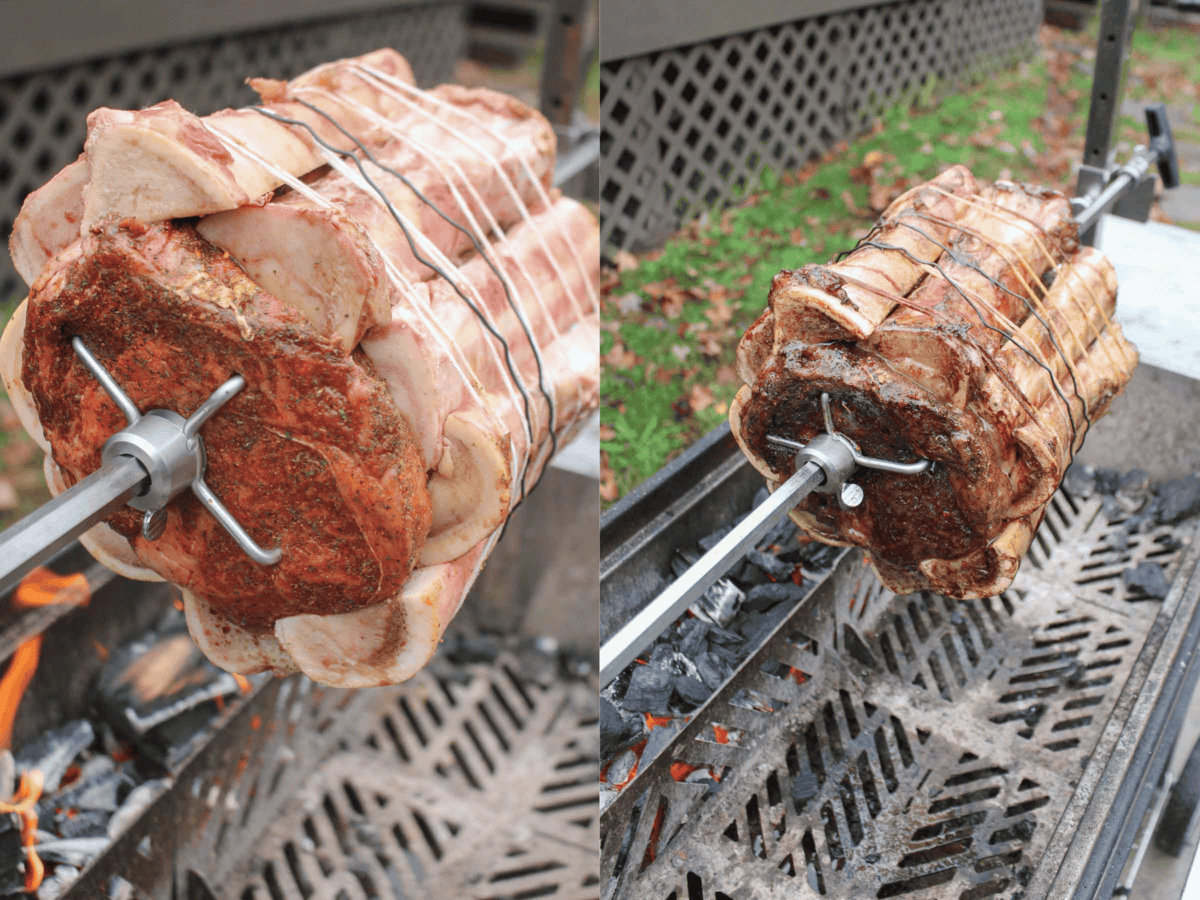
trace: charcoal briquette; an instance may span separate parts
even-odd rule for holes
[[[107,837],[107,825],[111,814],[102,810],[83,810],[70,815],[63,814],[55,816],[55,826],[59,836],[65,839]]]
[[[1163,524],[1175,524],[1200,512],[1200,477],[1192,474],[1183,478],[1170,480],[1159,485],[1156,490],[1160,501],[1158,512],[1158,521]]]
[[[1170,589],[1161,566],[1151,561],[1145,561],[1134,567],[1122,571],[1122,577],[1126,588],[1148,598],[1161,599],[1165,598]]]
[[[788,580],[783,582],[762,584],[749,590],[742,608],[750,612],[759,612],[764,611],[783,601],[797,602],[807,595],[808,587],[804,585],[797,585]]]
[[[633,771],[634,766],[638,764],[638,756],[631,750],[627,750],[610,762],[605,776],[608,783],[614,785],[620,785],[627,781]]]
[[[614,705],[603,695],[600,699],[600,719],[599,724],[602,759],[610,759],[617,753],[637,742],[644,731],[641,723],[623,718]]]
[[[677,644],[679,652],[693,659],[706,646],[710,625],[702,619],[696,618],[689,618],[684,620],[680,628]]]
[[[622,701],[623,705],[628,709],[639,712],[647,712],[653,715],[670,715],[669,701],[674,688],[674,675],[666,669],[651,665],[636,665]]]
[[[732,667],[711,651],[698,656],[695,661],[701,679],[708,688],[715,690],[721,686],[732,671]]]
[[[22,893],[24,884],[22,843],[19,818],[14,814],[0,814],[0,896]]]
[[[815,571],[826,569],[833,565],[843,549],[815,541],[812,541],[805,545],[802,551],[802,557],[808,569]]]
[[[1150,474],[1144,470],[1135,468],[1121,476],[1118,485],[1118,491],[1126,493],[1142,493],[1148,490],[1150,483]]]
[[[1116,469],[1104,468],[1097,468],[1095,471],[1095,486],[1097,491],[1102,494],[1109,495],[1115,494],[1120,487],[1123,473]]]
[[[714,546],[732,530],[732,526],[725,526],[705,537],[701,538],[698,542],[699,547],[705,552],[709,551]]]
[[[66,839],[38,844],[36,848],[39,856],[47,862],[60,863],[82,868],[104,851],[111,842],[108,836],[100,837],[78,838]]]
[[[710,623],[709,627],[708,638],[710,643],[727,647],[744,644],[744,640],[743,636],[733,631],[714,625]]]
[[[700,680],[690,675],[676,675],[675,682],[675,692],[682,701],[692,706],[698,706],[706,701],[711,694],[711,690]]]
[[[780,560],[775,555],[752,549],[746,555],[746,559],[776,581],[782,581],[790,578],[793,566]]]
[[[1064,475],[1062,484],[1070,494],[1078,499],[1089,499],[1096,491],[1096,471],[1094,467],[1073,463],[1067,469]]]
[[[93,742],[95,735],[92,725],[86,720],[74,720],[41,735],[37,739],[21,748],[15,755],[17,771],[22,772],[37,769],[43,773],[43,790],[47,793],[53,793],[57,790],[66,771],[78,756]]]

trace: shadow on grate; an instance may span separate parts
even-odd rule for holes
[[[358,730],[343,740],[343,751],[320,766],[266,834],[240,880],[230,878],[231,896],[277,900],[352,897],[400,898],[415,896],[473,897],[482,900],[542,896],[595,898],[599,895],[596,853],[599,823],[595,774],[598,756],[597,697],[594,684],[560,680],[545,687],[523,678],[513,657],[502,656],[493,664],[427,671],[404,685],[376,690],[368,715],[361,716]]]
[[[1021,893],[1032,877],[1110,719],[1163,603],[1126,595],[1119,572],[1149,559],[1173,580],[1194,529],[1149,529],[1123,544],[1124,519],[1103,515],[1099,499],[1080,501],[1060,491],[1038,536],[1036,565],[1027,565],[1013,588],[994,598],[958,601],[927,593],[899,597],[883,589],[856,554],[844,556],[828,580],[779,629],[664,751],[604,812],[601,833],[602,897],[613,898],[793,897],[913,897],[963,900]]]

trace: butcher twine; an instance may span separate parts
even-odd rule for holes
[[[979,232],[956,221],[905,208],[889,219],[880,219],[862,241],[836,258],[838,262],[859,247],[899,252],[927,271],[936,271],[973,310],[984,328],[997,333],[1027,356],[1045,373],[1051,388],[1065,406],[1072,433],[1072,452],[1078,449],[1078,431],[1069,399],[1045,358],[1022,344],[1016,333],[1020,328],[979,294],[961,285],[948,275],[937,260],[920,259],[903,247],[876,241],[871,238],[889,224],[898,224],[910,229],[938,247],[956,262],[978,273],[996,288],[1021,300],[1044,328],[1071,378],[1073,393],[1082,400],[1077,368],[1071,356],[1063,350],[1063,335],[1045,316],[1046,310],[1035,288],[1040,288],[1043,297],[1049,292],[1039,272],[1023,254],[1014,254]],[[1046,259],[1068,263],[1061,274],[1071,274],[1078,279],[1103,320],[1104,329],[1093,328],[1092,342],[1098,340],[1111,321],[1091,286],[1069,263],[1068,255],[1052,241],[1045,242],[1043,230],[1037,223],[976,193],[963,197],[930,182],[911,189],[905,196],[919,190],[930,189],[1018,226],[1028,233]],[[1017,294],[983,271],[976,262],[958,254],[917,226],[903,219],[922,220],[949,227],[980,240],[1001,257],[1026,290]],[[1045,433],[1049,432],[1044,418],[1017,387],[1004,366],[999,365],[993,354],[967,337],[1029,417]],[[924,312],[928,311],[897,292],[866,283],[840,272],[839,279],[882,297],[893,303]],[[1073,344],[1083,352],[1089,344],[1072,328],[1069,333]],[[1085,312],[1077,291],[1070,291],[1072,299],[1081,313]],[[1085,401],[1081,406],[1085,424],[1091,427]],[[1035,281],[1034,287],[1017,268],[1018,263]],[[1000,326],[989,324],[981,305]],[[1104,351],[1115,367],[1111,349],[1105,344]],[[1091,317],[1085,314],[1083,318],[1090,323]]]

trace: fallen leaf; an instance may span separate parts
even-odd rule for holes
[[[685,362],[691,351],[687,345],[676,344],[671,346],[671,351],[680,362]]]
[[[715,398],[710,389],[701,384],[696,384],[690,390],[688,396],[688,401],[691,407],[694,412],[699,412],[712,406],[715,402]]]
[[[721,327],[728,324],[731,320],[733,315],[733,311],[727,304],[723,296],[713,300],[705,311],[705,317],[716,327]]]
[[[641,310],[643,302],[642,297],[636,293],[628,293],[611,300],[614,306],[624,315],[630,315]]]
[[[868,216],[870,212],[858,208],[853,196],[847,188],[841,193],[840,198],[849,213],[854,216]]]
[[[697,336],[700,349],[702,354],[708,357],[718,357],[724,348],[723,343],[716,334],[710,331],[702,331]]]
[[[612,426],[605,424],[601,424],[599,430],[599,439],[602,441],[610,441],[616,438],[616,431]]]
[[[868,202],[871,210],[877,213],[882,213],[899,194],[891,187],[885,184],[878,182],[874,182],[871,186],[869,190]]]
[[[734,367],[730,365],[723,365],[717,368],[715,375],[715,379],[718,385],[730,385],[738,383],[740,380]]]
[[[619,369],[624,369],[631,368],[641,362],[641,358],[632,352],[621,342],[617,340],[609,352],[604,355],[603,359],[606,365]]]
[[[615,255],[614,260],[617,271],[621,273],[634,270],[639,266],[639,259],[634,255],[626,251],[618,251]]]
[[[605,502],[615,502],[620,496],[616,480],[616,476],[612,469],[607,467],[607,465],[602,465],[599,492],[601,500]]]

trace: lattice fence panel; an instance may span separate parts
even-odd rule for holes
[[[602,237],[606,255],[621,250],[640,252],[658,247],[683,223],[753,187],[763,168],[791,169],[868,129],[881,113],[934,77],[939,85],[984,73],[1031,51],[1041,15],[1041,0],[906,0],[787,24],[616,61],[602,67]]]
[[[223,36],[173,47],[145,50],[46,71],[0,78],[0,238],[6,248],[13,221],[25,196],[78,156],[86,134],[86,115],[97,106],[137,109],[171,98],[197,114],[255,102],[257,96],[242,82],[249,76],[288,78],[323,62],[391,46],[408,58],[422,87],[449,80],[465,38],[461,3],[450,2],[405,7],[239,35]],[[25,285],[12,268],[7,251],[0,254],[0,302],[24,293]]]

